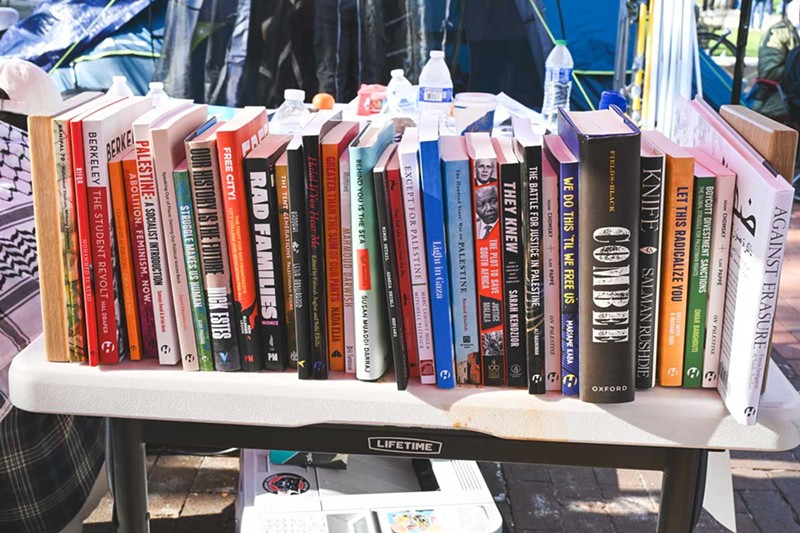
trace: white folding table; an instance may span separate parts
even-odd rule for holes
[[[708,450],[784,451],[800,445],[800,396],[776,366],[770,370],[767,391],[763,397],[757,426],[740,426],[728,414],[716,391],[660,388],[638,392],[634,403],[609,405],[590,404],[556,394],[533,396],[522,390],[470,387],[443,390],[411,382],[407,391],[397,391],[393,380],[367,383],[336,373],[328,381],[300,381],[293,372],[273,373],[184,372],[178,367],[162,367],[152,360],[97,367],[75,364],[47,362],[41,336],[14,359],[10,372],[10,399],[16,407],[33,412],[108,417],[111,430],[115,501],[121,532],[146,532],[148,528],[144,443],[225,447],[238,447],[481,460],[527,463],[658,470],[664,471],[658,532],[690,532],[701,510]]]

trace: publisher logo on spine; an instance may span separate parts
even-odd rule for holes
[[[262,486],[266,491],[272,494],[295,495],[304,493],[309,490],[310,484],[306,479],[298,475],[291,473],[277,473],[268,477],[263,481]]]
[[[437,455],[441,454],[442,442],[411,438],[379,437],[368,437],[368,446],[369,450],[408,455]]]

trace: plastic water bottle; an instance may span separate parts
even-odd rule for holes
[[[405,77],[402,69],[395,69],[391,71],[391,79],[387,86],[387,109],[390,115],[395,116],[411,116],[415,113],[416,107],[416,98],[413,86]]]
[[[419,77],[418,110],[419,114],[435,114],[445,118],[450,115],[453,101],[453,85],[450,73],[444,59],[444,51],[430,51],[430,58],[422,70]]]
[[[275,113],[270,121],[270,133],[294,134],[299,133],[306,122],[310,113],[304,104],[305,94],[304,90],[292,89],[286,89],[284,92],[284,102]]]
[[[111,96],[122,97],[134,96],[133,92],[127,84],[127,80],[125,76],[112,76],[112,85],[108,90],[106,94]]]
[[[169,97],[164,90],[164,84],[161,82],[149,82],[149,90],[147,96],[153,98],[153,106],[156,107],[165,104],[169,101]]]
[[[546,59],[546,66],[544,92],[544,98],[542,113],[547,127],[552,131],[556,131],[558,113],[557,108],[562,107],[568,110],[572,83],[572,73],[574,64],[572,56],[566,46],[566,40],[557,40],[555,46]]]

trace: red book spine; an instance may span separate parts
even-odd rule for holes
[[[152,298],[152,291],[147,254],[147,246],[135,154],[123,159],[123,172],[129,221],[129,229],[136,287],[141,333],[141,358],[158,357],[158,345],[156,333],[155,316]]]
[[[243,158],[259,141],[267,129],[251,125],[251,131],[241,131],[235,132],[217,131],[217,145],[224,189],[223,200],[233,290],[243,371],[258,371],[264,369],[264,356],[259,337],[260,315],[249,216],[247,190],[245,183]]]
[[[389,215],[392,221],[393,235],[394,240],[398,273],[398,282],[401,300],[401,312],[403,317],[410,317],[403,321],[406,352],[409,369],[409,375],[416,378],[420,377],[419,358],[416,331],[416,322],[413,318],[414,310],[407,237],[403,200],[403,190],[399,167],[387,168],[387,183],[389,195],[390,211]]]
[[[503,277],[501,243],[501,213],[499,199],[499,184],[496,161],[485,159],[475,161],[470,159],[475,213],[475,232],[476,270],[480,348],[484,381],[484,385],[501,386],[506,385],[506,357],[504,343]],[[477,169],[479,165],[491,168],[491,179],[480,180]]]
[[[87,187],[87,197],[93,265],[98,340],[100,364],[114,364],[119,362],[119,354],[117,322],[114,294],[114,270],[111,257],[111,230],[112,216],[110,204],[106,200],[109,191],[105,188],[91,185],[91,179]],[[90,146],[90,159],[92,147]]]
[[[89,209],[87,199],[87,186],[85,170],[85,161],[83,145],[83,130],[81,121],[72,121],[70,125],[72,160],[75,185],[75,198],[78,233],[78,247],[79,251],[83,298],[86,338],[88,353],[88,359],[90,366],[96,366],[100,364],[98,345],[97,321],[93,280],[93,267],[92,252],[89,222]]]

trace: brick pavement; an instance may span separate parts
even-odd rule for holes
[[[491,463],[482,463],[481,468],[504,518],[506,531],[510,533],[552,532],[631,533],[655,531],[660,494],[661,474],[657,472]],[[229,456],[207,457],[183,455],[148,456],[151,526],[152,533],[215,532],[233,532],[235,492],[238,478],[238,458]],[[791,451],[773,454],[742,452],[732,454],[737,528],[739,532],[784,533],[800,532],[800,448]],[[795,209],[783,270],[779,303],[773,340],[773,358],[796,388],[800,389],[800,209]],[[86,522],[85,533],[111,533],[111,499],[107,495]],[[697,529],[700,533],[727,531],[704,511]]]

